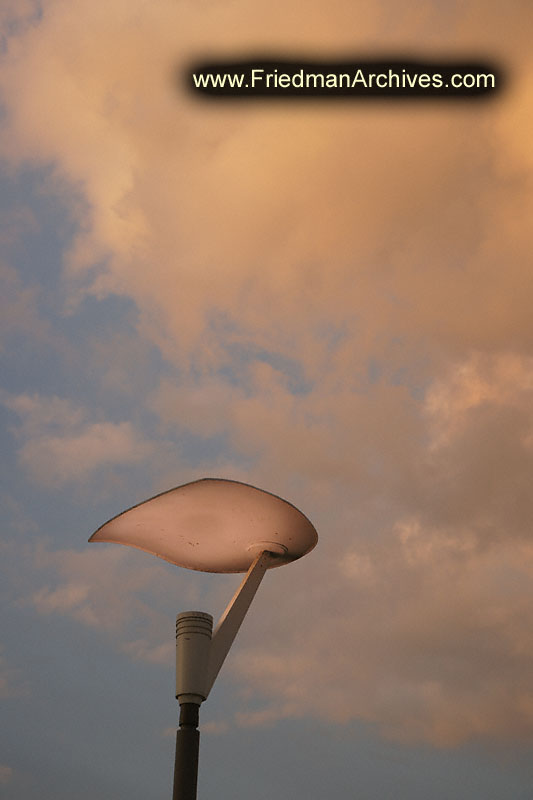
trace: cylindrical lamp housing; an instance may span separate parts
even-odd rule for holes
[[[184,703],[195,703],[199,706],[207,697],[207,683],[213,621],[213,617],[207,613],[190,611],[181,613],[177,616],[176,625],[176,696],[180,705]]]

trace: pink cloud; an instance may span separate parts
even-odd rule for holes
[[[55,397],[42,397],[38,394],[11,396],[4,392],[3,403],[16,412],[21,419],[21,426],[18,432],[23,441],[18,450],[19,462],[34,480],[51,487],[57,487],[70,483],[80,483],[99,470],[116,465],[137,463],[149,457],[154,451],[154,445],[135,429],[132,423],[128,421],[117,423],[88,421],[86,409],[76,406],[66,399]]]
[[[393,736],[448,745],[474,737],[532,738],[532,659],[528,628],[531,605],[532,329],[530,94],[531,4],[472,1],[455,6],[407,4],[393,26],[387,3],[310,3],[304,19],[287,17],[286,5],[276,2],[264,12],[244,2],[185,8],[169,2],[90,4],[49,2],[42,20],[11,41],[2,78],[7,120],[0,152],[9,163],[53,163],[59,186],[78,195],[79,232],[65,259],[65,280],[74,301],[87,286],[98,298],[113,292],[131,297],[139,309],[139,333],[180,369],[180,381],[165,377],[146,400],[166,431],[184,428],[194,435],[226,435],[230,452],[226,460],[205,457],[205,468],[246,469],[246,478],[296,501],[317,523],[323,539],[314,557],[267,581],[260,610],[232,659],[246,690],[262,691],[266,708],[240,720],[253,725],[282,716],[318,713],[340,721],[363,717]],[[280,48],[366,52],[430,49],[431,54],[488,53],[509,69],[509,89],[485,105],[289,106],[201,104],[170,85],[168,70],[196,55],[270,45],[274,32]],[[84,479],[104,467],[137,463],[152,453],[152,444],[129,422],[109,423],[60,399],[23,396],[8,400],[23,420],[19,458],[35,478],[55,487]],[[113,612],[93,592],[101,564],[64,554],[56,558],[61,580],[37,591],[32,600],[43,613],[67,613],[90,625],[113,625],[127,613],[125,601],[110,601],[115,569],[135,593],[134,571],[115,563],[97,585]],[[164,641],[141,634],[124,644],[133,657],[167,656]],[[29,308],[31,297],[18,294],[21,309]],[[281,619],[265,612],[283,605]],[[302,388],[290,383],[297,368]]]
[[[12,780],[14,772],[12,768],[7,765],[1,764],[0,767],[0,784],[4,785],[8,784]]]

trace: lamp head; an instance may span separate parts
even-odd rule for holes
[[[113,542],[132,546],[150,553],[179,566],[199,571],[230,573],[246,572],[258,554],[265,550],[273,554],[269,568],[283,565],[299,558],[315,547],[319,536],[310,521],[295,506],[273,494],[241,482],[216,478],[206,478],[183,485],[162,493],[125,511],[104,524],[90,537],[89,542]]]

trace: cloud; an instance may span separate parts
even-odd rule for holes
[[[44,436],[35,441],[27,442],[19,451],[20,462],[36,480],[54,486],[81,481],[104,466],[136,463],[148,457],[152,451],[151,445],[138,436],[130,422],[115,423],[95,423],[86,425],[79,434],[70,436]]]
[[[216,608],[226,602],[227,586],[213,579],[208,590],[200,593],[198,576],[169,565],[153,557],[130,548],[113,545],[92,545],[83,550],[66,549],[55,550],[39,541],[27,549],[25,574],[32,578],[18,581],[18,603],[32,607],[42,616],[55,615],[70,618],[107,636],[114,646],[135,660],[167,665],[173,661],[175,650],[173,613],[179,608],[210,605]]]
[[[153,642],[143,639],[125,643],[123,650],[136,660],[140,660],[162,664],[169,664],[175,656],[175,644],[169,641],[155,646]]]
[[[228,724],[222,721],[209,721],[202,724],[202,733],[217,736],[222,735],[227,732],[228,728],[229,728]]]
[[[46,583],[30,594],[29,601],[41,615],[58,614],[71,617],[89,626],[110,632],[115,632],[121,629],[125,631],[136,615],[152,617],[152,614],[141,600],[134,598],[148,588],[154,593],[158,585],[167,585],[169,581],[163,566],[149,558],[146,564],[139,564],[135,554],[124,548],[114,547],[83,551],[67,550],[53,551],[39,547],[34,552],[34,569],[42,573],[41,581]],[[128,645],[129,651],[136,654],[139,649],[137,641]],[[46,571],[51,575],[50,582],[46,582]]]
[[[475,558],[467,541],[453,539],[448,531],[424,531],[411,522],[410,536],[406,539],[406,522],[398,526],[395,535],[369,548],[353,546],[334,568],[314,570],[284,594],[284,618],[264,622],[256,615],[257,629],[247,645],[232,658],[237,679],[263,699],[264,710],[242,714],[244,723],[259,724],[285,717],[313,715],[341,723],[360,718],[376,724],[383,734],[404,741],[428,741],[438,746],[452,746],[473,739],[524,739],[530,741],[533,734],[530,675],[533,653],[529,645],[528,621],[532,600],[530,582],[533,564],[531,546],[515,551],[503,545]],[[266,616],[279,598],[279,587],[263,600],[262,615]],[[363,570],[353,566],[362,560]]]
[[[50,338],[49,327],[45,321],[41,319],[37,310],[37,301],[38,289],[34,287],[25,287],[14,268],[5,263],[0,261],[0,285],[2,290],[0,294],[0,332],[2,339],[0,350],[4,351],[9,336],[15,333],[23,333],[34,340],[49,342]],[[9,233],[13,236],[13,226],[11,224]],[[0,244],[2,235],[0,232]]]
[[[2,403],[18,414],[22,422],[18,434],[24,440],[18,451],[19,462],[35,481],[50,487],[58,487],[71,483],[82,482],[99,471],[111,466],[135,464],[149,457],[154,452],[154,445],[135,429],[131,422],[90,422],[87,418],[87,410],[59,397],[43,397],[37,394],[12,396],[4,393]]]
[[[265,708],[250,714],[250,724],[312,712],[340,723],[359,717],[376,724],[387,736],[410,741],[423,740],[448,747],[471,739],[533,739],[531,671],[533,656],[528,629],[532,603],[533,547],[530,536],[532,455],[531,360],[499,355],[492,358],[476,356],[455,365],[425,391],[426,436],[417,436],[404,464],[402,450],[383,447],[376,481],[368,480],[373,450],[364,451],[357,474],[346,461],[347,480],[353,479],[353,500],[344,488],[330,491],[328,515],[323,507],[317,524],[322,537],[316,552],[306,560],[297,579],[281,574],[265,583],[262,614],[257,616],[245,647],[234,656],[233,666],[244,685],[264,698]],[[283,618],[269,613],[283,597]],[[346,450],[354,449],[347,432]],[[353,424],[366,427],[366,417]]]
[[[0,767],[0,784],[5,785],[9,783],[12,779],[13,775],[13,770],[11,767],[2,764]]]
[[[6,63],[4,90],[8,112],[5,158],[50,160],[84,197],[79,234],[67,259],[68,274],[85,282],[93,266],[92,291],[127,293],[140,307],[144,332],[157,341],[168,358],[220,364],[229,361],[235,342],[295,356],[306,368],[319,373],[329,354],[324,330],[333,325],[348,332],[344,357],[352,360],[361,347],[382,357],[392,338],[449,347],[480,347],[481,337],[516,345],[525,344],[529,322],[525,297],[532,292],[525,237],[530,209],[519,142],[523,125],[511,130],[506,121],[511,108],[530,108],[529,95],[518,77],[502,101],[483,106],[388,106],[384,108],[336,106],[208,106],[180,93],[167,79],[170,68],[209,46],[221,50],[258,47],[268,41],[279,9],[271,9],[263,27],[245,3],[224,5],[218,10],[182,9],[162,0],[152,7],[112,5],[104,12],[81,3],[49,4],[40,24],[18,38]],[[294,49],[340,47],[413,49],[442,16],[437,8],[425,15],[406,11],[404,26],[382,32],[388,4],[358,14],[357,29],[345,22],[353,16],[353,3],[337,2],[325,30],[317,7],[298,34],[284,25],[283,39]],[[529,55],[523,36],[525,5],[516,2],[517,14],[506,15],[494,4],[483,4],[484,30],[474,22],[482,6],[472,2],[466,10],[449,13],[439,47],[453,53],[460,47],[490,48],[495,57],[524,67]],[[504,274],[500,266],[511,246],[513,257]],[[233,29],[221,44],[218,31]]]
[[[448,374],[434,383],[426,396],[426,412],[433,422],[433,447],[445,446],[460,426],[464,429],[469,417],[482,407],[506,405],[517,410],[529,411],[533,389],[533,359],[512,353],[501,353],[493,357],[478,353],[472,353],[469,359],[459,364],[455,364],[448,370]]]
[[[8,661],[2,652],[3,648],[0,648],[0,699],[15,698],[28,695],[29,691],[28,686],[20,680],[20,674],[18,670],[9,665]]]
[[[12,165],[47,163],[73,208],[79,227],[64,260],[64,277],[74,303],[88,292],[99,298],[115,293],[132,299],[139,310],[138,336],[159,349],[168,366],[137,400],[158,415],[164,434],[224,440],[224,453],[200,459],[206,469],[227,463],[249,480],[293,499],[316,522],[322,537],[317,554],[266,581],[261,612],[232,658],[245,692],[262,692],[265,708],[242,712],[242,724],[315,713],[337,720],[367,719],[392,736],[449,745],[475,737],[532,738],[532,656],[526,625],[531,606],[532,330],[530,94],[530,2],[480,2],[396,6],[389,2],[308,4],[304,20],[276,1],[264,12],[245,1],[185,7],[168,1],[92,4],[76,1],[47,3],[42,18],[20,29],[9,43],[2,80],[6,118],[0,153]],[[485,104],[290,105],[201,103],[170,84],[170,70],[198,55],[258,51],[273,43],[291,53],[394,52],[452,55],[489,56],[506,67],[509,88]],[[103,468],[141,462],[152,452],[149,439],[129,421],[110,422],[63,399],[20,394],[5,401],[21,418],[19,461],[38,480],[54,487],[84,479]],[[128,616],[125,597],[156,590],[156,578],[141,579],[118,557],[106,568],[97,556],[55,555],[56,580],[32,594],[41,613],[66,613],[92,626],[115,627]],[[134,658],[165,658],[165,642],[139,631],[120,642]],[[115,578],[127,581],[124,597],[112,599]],[[20,309],[34,301],[15,288]],[[282,618],[266,612],[283,602]]]
[[[328,390],[295,399],[280,375],[267,373],[268,406],[260,405],[260,391],[250,396],[235,388],[220,411],[236,453],[254,453],[257,463],[248,479],[291,498],[313,519],[321,536],[318,549],[301,563],[268,575],[221,679],[237,681],[244,707],[235,716],[239,726],[271,724],[280,718],[313,714],[339,723],[362,718],[378,726],[385,735],[408,741],[428,741],[438,746],[452,746],[471,739],[532,739],[531,674],[533,663],[528,630],[532,602],[533,548],[529,534],[531,514],[529,485],[532,468],[531,364],[528,357],[475,355],[451,365],[417,398],[400,386],[394,391],[380,380],[362,393],[338,393],[334,415]],[[31,598],[40,613],[65,613],[91,626],[113,631],[118,645],[134,658],[167,664],[172,652],[161,614],[152,611],[156,593],[164,589],[164,567],[152,562],[142,572],[120,548],[100,554],[61,552],[49,557],[57,576]],[[171,428],[174,419],[160,397],[162,414]],[[261,699],[262,708],[246,708],[251,696]],[[205,395],[215,404],[220,400],[215,390]],[[174,418],[180,424],[183,410],[177,405]],[[127,630],[136,616],[136,636]],[[169,395],[179,400],[179,392],[173,387]],[[201,603],[211,609],[208,596]]]

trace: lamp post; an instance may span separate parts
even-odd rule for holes
[[[139,548],[178,566],[200,571],[226,573],[246,573],[241,584],[228,605],[214,631],[212,615],[197,611],[179,613],[176,622],[176,695],[180,708],[179,724],[176,741],[173,800],[196,800],[199,745],[199,706],[206,700],[265,573],[269,569],[289,563],[305,555],[316,545],[318,537],[313,525],[296,507],[275,495],[241,482],[209,478],[192,482],[160,494],[118,515],[103,525],[90,537],[89,542],[114,542]]]

